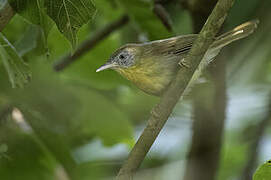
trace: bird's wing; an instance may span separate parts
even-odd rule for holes
[[[149,49],[149,53],[152,55],[157,56],[167,56],[174,55],[178,56],[185,55],[191,48],[193,43],[197,36],[198,35],[193,34],[191,35],[187,35],[179,36],[167,39],[159,40],[146,43],[143,45],[150,46],[152,47],[148,48],[145,49]]]

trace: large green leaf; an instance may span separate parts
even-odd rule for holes
[[[43,27],[46,26],[47,20],[48,20],[45,13],[44,0],[9,0],[10,5],[11,5],[16,12],[22,16],[31,23],[43,26]]]
[[[96,9],[94,5],[91,0],[43,0],[45,1],[45,5],[47,8],[47,12],[50,17],[54,20],[58,28],[71,43],[73,48],[75,48],[77,44],[77,32],[80,27],[88,22],[95,15]]]
[[[38,25],[43,29],[43,40],[46,46],[46,39],[51,29],[53,24],[49,17],[47,16],[46,11],[44,4],[44,0],[9,0],[10,3],[13,8],[16,12],[22,16],[31,23]]]
[[[38,41],[40,33],[40,28],[39,28],[35,25],[30,24],[24,33],[23,32],[21,36],[14,44],[14,45],[19,55],[22,56],[34,49],[38,46]]]
[[[24,114],[28,122],[32,125],[33,129],[38,131],[44,137],[55,134],[55,137],[69,137],[62,140],[63,144],[67,143],[68,145],[79,144],[83,141],[86,142],[95,136],[101,138],[105,144],[111,145],[131,139],[132,135],[132,128],[128,116],[118,108],[119,107],[102,94],[86,86],[80,86],[79,83],[73,84],[67,82],[65,83],[58,77],[56,72],[52,72],[52,70],[48,70],[48,64],[42,64],[33,66],[33,71],[34,77],[30,84],[22,89],[11,90],[5,86],[0,92],[0,97],[4,97],[9,100],[8,104],[12,104],[19,108]],[[43,138],[52,146],[56,145],[59,138],[50,139],[50,138]],[[5,79],[0,76],[0,83],[4,85],[6,84]]]
[[[80,88],[78,87],[74,89],[78,96],[81,100],[82,104],[82,108],[79,116],[77,121],[75,121],[73,127],[74,127],[73,132],[80,128],[81,137],[84,137],[96,136],[102,139],[103,143],[106,145],[113,145],[117,143],[124,142],[128,143],[133,139],[132,132],[132,127],[129,121],[129,117],[122,111],[120,109],[119,105],[112,102],[107,99],[104,95],[94,91],[89,90],[85,88]],[[79,139],[84,140],[83,138]]]
[[[253,180],[270,180],[271,178],[271,160],[270,160],[266,162],[259,167],[256,171],[253,177]]]
[[[2,62],[9,76],[9,79],[11,83],[12,87],[22,87],[28,82],[31,77],[31,75],[30,71],[28,67],[24,62],[23,60],[18,54],[16,50],[11,44],[4,36],[4,35],[0,33],[0,59]]]

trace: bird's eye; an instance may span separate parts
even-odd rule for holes
[[[121,54],[119,55],[119,59],[123,60],[124,58],[125,60],[125,55]]]
[[[120,53],[116,56],[115,61],[117,63],[119,63],[117,64],[123,67],[127,67],[131,65],[132,63],[133,58],[132,57],[128,52],[125,51]]]

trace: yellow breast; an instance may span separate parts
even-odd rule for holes
[[[128,68],[117,69],[118,72],[123,76],[132,82],[142,90],[146,92],[147,93],[154,95],[161,95],[161,94],[166,87],[167,87],[171,80],[171,77],[166,73],[160,69],[158,65],[154,64],[149,64],[145,62],[143,66],[142,64]]]

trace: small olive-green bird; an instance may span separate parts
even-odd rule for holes
[[[184,59],[188,52],[191,48],[195,39],[197,38],[198,34],[191,34],[176,37],[139,44],[127,44],[115,51],[107,62],[95,71],[98,72],[107,69],[113,69],[129,80],[146,93],[159,96],[166,90],[170,83],[176,75],[180,67],[181,60]],[[197,79],[201,72],[217,55],[222,48],[232,42],[245,37],[252,33],[257,28],[258,20],[253,21],[250,21],[238,26],[232,30],[217,37],[204,56],[203,60],[194,74],[193,79]]]

